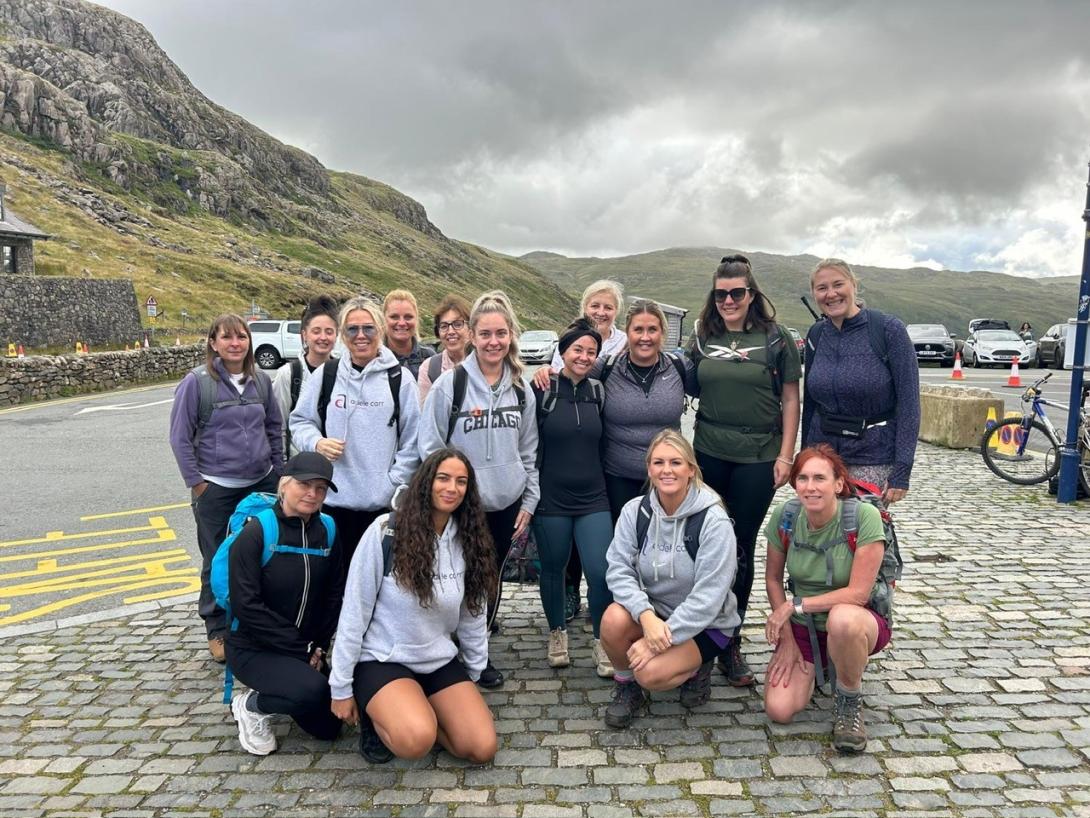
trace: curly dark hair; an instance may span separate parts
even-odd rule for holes
[[[740,253],[723,257],[712,278],[712,286],[708,293],[700,315],[698,333],[702,341],[714,336],[723,335],[726,331],[726,326],[715,301],[714,294],[716,282],[723,278],[744,278],[753,295],[753,299],[748,309],[744,328],[748,331],[755,330],[767,332],[773,328],[776,312],[775,307],[760,288],[753,273],[749,259]]]
[[[429,607],[434,600],[435,555],[437,539],[432,518],[432,489],[441,463],[448,459],[457,459],[465,465],[468,473],[468,481],[463,501],[453,514],[465,559],[464,598],[469,611],[476,616],[484,610],[497,585],[498,576],[495,561],[495,549],[478,491],[474,469],[464,453],[452,446],[438,450],[429,455],[417,469],[399,500],[395,518],[394,553],[391,573],[399,585],[416,596],[422,607]]]

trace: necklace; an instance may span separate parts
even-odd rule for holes
[[[655,369],[655,363],[645,367],[638,367],[629,359],[628,364],[629,371],[641,385],[646,386],[650,379],[653,377]],[[639,369],[645,370],[646,374],[641,376]]]

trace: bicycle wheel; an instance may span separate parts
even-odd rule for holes
[[[1008,482],[1020,485],[1032,485],[1046,482],[1057,473],[1059,466],[1058,443],[1051,438],[1045,426],[1034,418],[1028,431],[1022,427],[1022,418],[1015,417],[1002,420],[984,434],[981,443],[981,453],[985,463],[991,471]]]
[[[1090,496],[1090,425],[1083,432],[1083,436],[1078,446],[1077,450],[1079,458],[1079,475],[1083,489],[1088,496]]]

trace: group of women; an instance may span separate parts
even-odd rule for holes
[[[223,661],[252,689],[232,702],[243,747],[261,755],[276,749],[269,715],[285,713],[314,736],[332,738],[342,723],[360,724],[360,753],[373,762],[424,755],[437,742],[456,755],[483,763],[497,749],[492,717],[480,693],[505,681],[488,652],[504,561],[512,540],[532,526],[541,564],[540,595],[549,631],[545,660],[553,668],[572,663],[564,605],[573,553],[586,577],[593,665],[615,685],[604,719],[611,727],[627,727],[653,692],[678,688],[684,707],[707,701],[714,661],[736,687],[755,684],[739,639],[754,579],[756,539],[776,489],[790,481],[803,507],[794,531],[827,541],[835,571],[816,571],[812,549],[783,542],[777,508],[767,526],[766,584],[772,609],[765,636],[775,648],[766,678],[766,711],[783,722],[807,705],[815,684],[813,663],[826,657],[836,671],[837,718],[833,744],[845,751],[865,746],[859,685],[867,656],[889,641],[889,624],[865,608],[883,553],[881,520],[862,508],[857,547],[843,546],[839,509],[851,493],[850,478],[868,478],[893,503],[907,490],[919,420],[914,350],[899,320],[858,306],[852,270],[838,259],[821,261],[810,278],[815,298],[828,319],[808,343],[806,407],[800,407],[800,356],[743,255],[723,258],[685,355],[664,350],[668,323],[655,302],[635,299],[624,312],[623,330],[614,323],[624,304],[619,284],[603,280],[586,288],[580,316],[561,333],[554,364],[525,379],[518,353],[519,321],[502,291],[485,292],[472,306],[452,295],[433,313],[438,355],[418,344],[416,299],[405,290],[390,292],[383,305],[357,297],[339,307],[319,297],[303,313],[301,359],[282,367],[273,382],[255,367],[244,320],[222,315],[209,328],[207,362],[181,381],[172,414],[171,443],[192,498],[207,585],[208,567],[236,503],[253,491],[273,491],[283,547],[268,558],[259,520],[248,521],[230,554],[231,623],[205,587],[199,605],[213,658]],[[700,400],[692,445],[679,431],[688,399]],[[802,578],[793,601],[784,597],[784,574]],[[807,621],[823,635],[820,658],[813,657]],[[887,344],[875,351],[871,326],[881,326]],[[794,455],[801,415],[804,452]]]

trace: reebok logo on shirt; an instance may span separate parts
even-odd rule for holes
[[[764,349],[764,346],[745,347],[738,349],[733,349],[729,347],[714,344],[710,344],[706,348],[704,353],[705,357],[726,360],[750,360],[750,353],[756,351]]]

